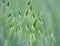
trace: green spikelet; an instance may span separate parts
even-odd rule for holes
[[[59,6],[60,2],[59,0],[0,0],[0,46],[60,46],[60,4]]]

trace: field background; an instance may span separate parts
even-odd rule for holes
[[[60,0],[0,0],[0,46],[60,46]]]

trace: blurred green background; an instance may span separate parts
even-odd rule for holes
[[[60,0],[0,0],[0,46],[60,46]]]

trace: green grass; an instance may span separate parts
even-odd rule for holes
[[[60,5],[59,7],[60,1],[58,0],[0,0],[0,46],[59,46],[60,44]]]

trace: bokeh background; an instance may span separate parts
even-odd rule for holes
[[[0,46],[60,46],[60,0],[0,0]]]

